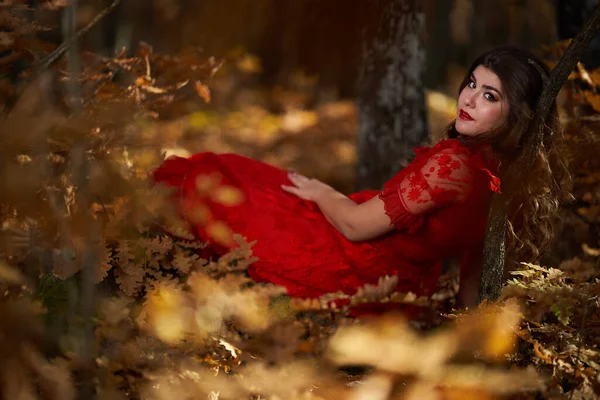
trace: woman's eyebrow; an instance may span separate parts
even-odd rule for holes
[[[482,85],[482,88],[496,92],[499,96],[502,96],[501,92],[497,89],[492,86],[486,85]],[[471,74],[470,77],[475,83],[476,84],[477,84],[477,80],[474,75],[475,74]]]
[[[491,86],[487,85],[482,85],[482,87],[488,90],[489,90],[496,92],[500,97],[501,95],[501,94],[499,90]]]

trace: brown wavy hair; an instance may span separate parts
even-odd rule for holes
[[[459,94],[467,84],[474,70],[479,66],[484,66],[499,77],[509,105],[508,116],[503,125],[481,138],[472,138],[462,137],[456,129],[454,120],[448,127],[448,136],[465,140],[489,141],[495,155],[500,161],[500,176],[502,180],[502,190],[510,198],[509,207],[507,242],[507,267],[514,267],[516,262],[539,262],[542,250],[548,247],[553,240],[557,213],[562,201],[570,197],[571,180],[566,163],[559,150],[559,145],[563,137],[563,132],[555,99],[543,128],[543,135],[541,143],[530,168],[518,171],[515,162],[524,155],[524,150],[533,132],[529,127],[546,81],[549,75],[549,68],[533,53],[526,49],[513,46],[505,46],[490,50],[477,58],[470,67],[459,89]]]

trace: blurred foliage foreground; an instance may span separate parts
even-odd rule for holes
[[[0,91],[5,109],[0,128],[0,207],[2,228],[0,246],[0,395],[1,399],[87,399],[92,392],[102,399],[492,399],[506,398],[591,399],[600,395],[598,240],[600,206],[598,124],[600,72],[581,70],[574,74],[560,97],[567,133],[566,147],[576,180],[576,203],[564,208],[562,236],[558,238],[555,268],[527,264],[515,271],[498,302],[459,312],[452,309],[457,276],[447,274],[431,300],[395,291],[396,279],[382,276],[378,285],[367,285],[349,298],[349,304],[398,302],[412,312],[410,321],[400,314],[358,319],[349,317],[349,308],[333,306],[340,293],[313,300],[290,299],[279,286],[252,283],[244,272],[253,261],[252,244],[235,235],[239,247],[220,259],[204,259],[202,249],[172,208],[165,188],[151,186],[146,175],[167,153],[203,150],[236,151],[282,165],[304,165],[304,145],[322,149],[329,157],[316,155],[318,170],[308,172],[332,183],[334,177],[318,175],[333,170],[342,176],[337,183],[350,182],[355,127],[353,106],[339,102],[311,108],[311,85],[266,94],[239,90],[257,70],[256,62],[244,54],[223,64],[192,50],[176,55],[158,55],[143,43],[133,55],[123,52],[110,59],[88,54],[59,60],[41,73],[35,69],[52,48],[35,38],[41,27],[22,18],[25,6],[0,4],[1,23],[9,28],[0,33],[0,50],[10,58],[0,58]],[[206,196],[231,205],[243,200],[239,193],[208,178],[198,181],[198,190]],[[222,114],[210,108],[211,88],[228,94],[242,111]],[[15,60],[29,61],[17,84],[8,73]],[[233,234],[222,224],[210,229],[216,240],[225,240]],[[430,113],[440,111],[440,95],[430,95]],[[197,222],[205,221],[210,211],[198,205]],[[337,162],[331,169],[318,163]]]

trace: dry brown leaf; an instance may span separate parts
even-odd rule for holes
[[[109,248],[107,243],[104,240],[100,249],[101,254],[100,258],[99,263],[96,270],[96,282],[101,282],[105,278],[112,267],[111,260],[112,252]]]
[[[348,400],[387,400],[392,392],[394,383],[394,376],[390,374],[382,372],[375,372],[362,381],[358,386],[357,384],[347,397]],[[430,398],[422,396],[418,398],[425,400]]]
[[[174,257],[172,262],[172,266],[180,272],[184,274],[189,273],[193,265],[194,259],[184,251],[178,244],[175,248],[175,252]]]
[[[459,345],[452,334],[442,333],[428,339],[422,339],[416,335],[403,318],[397,317],[388,317],[378,320],[375,325],[344,327],[337,331],[329,341],[329,358],[338,365],[372,365],[381,370],[403,375],[430,376],[437,376],[442,372],[445,364],[450,356],[454,354]]]
[[[14,267],[8,265],[0,260],[0,281],[10,284],[24,284],[24,277],[22,273]]]
[[[379,278],[376,285],[367,284],[357,289],[356,294],[351,297],[350,301],[351,305],[356,305],[364,303],[378,302],[388,298],[395,290],[398,284],[398,278],[397,274],[392,276],[384,276]]]

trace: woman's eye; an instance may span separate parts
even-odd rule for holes
[[[468,83],[468,86],[473,89],[475,88],[475,82],[472,80],[471,79]]]
[[[484,95],[487,100],[492,101],[496,101],[496,99],[493,95],[489,93],[485,93]]]

